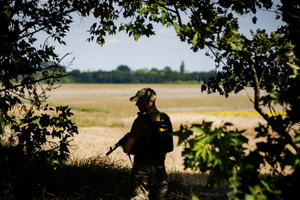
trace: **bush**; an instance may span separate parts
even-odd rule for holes
[[[15,166],[10,166],[8,171],[1,171],[0,199],[103,199],[107,200],[122,199],[130,199],[130,169],[114,161],[99,156],[97,157],[79,160],[72,160],[60,165],[54,165],[51,163],[42,161],[36,158],[25,158],[16,163],[10,163]],[[179,173],[172,173],[169,177],[169,190],[168,199],[191,199],[192,186],[185,186],[182,184],[183,176]],[[1,175],[6,174],[6,176]]]

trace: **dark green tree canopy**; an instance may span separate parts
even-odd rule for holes
[[[117,67],[117,71],[121,71],[125,73],[130,73],[131,71],[131,70],[128,66],[124,65],[121,65]]]
[[[65,160],[68,156],[68,150],[69,138],[77,133],[77,128],[70,119],[71,113],[68,107],[60,106],[55,109],[43,104],[47,97],[46,93],[53,88],[53,84],[63,77],[68,75],[60,65],[61,58],[55,53],[55,47],[48,45],[47,41],[39,47],[35,47],[36,37],[36,33],[44,31],[50,37],[62,44],[64,44],[63,38],[69,29],[69,25],[72,21],[70,13],[75,11],[71,8],[61,8],[63,2],[53,1],[42,3],[39,1],[0,1],[0,22],[1,28],[0,39],[0,141],[1,161],[7,160],[11,163],[15,164],[22,161],[22,158],[34,156],[39,156],[44,159]],[[59,138],[58,142],[52,142],[49,140],[52,136],[53,139]],[[49,150],[42,149],[44,145],[49,145]],[[6,171],[6,169],[1,169],[1,171]]]

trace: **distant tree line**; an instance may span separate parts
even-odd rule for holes
[[[65,77],[60,81],[63,83],[188,83],[197,82],[198,78],[204,81],[208,81],[210,77],[215,77],[215,71],[203,72],[193,72],[189,73],[184,71],[184,64],[182,63],[181,67],[179,72],[175,71],[172,71],[170,67],[166,67],[162,70],[159,70],[153,67],[151,70],[145,69],[141,69],[133,71],[126,65],[121,65],[116,68],[116,70],[108,71],[104,71],[100,70],[91,72],[82,72],[76,69],[71,71],[69,77]]]

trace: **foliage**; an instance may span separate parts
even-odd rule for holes
[[[12,168],[4,185],[1,181],[0,194],[0,199],[85,199],[104,199],[109,200],[126,199],[130,199],[130,168],[126,167],[119,163],[100,156],[78,160],[72,160],[59,166],[55,171],[50,163],[46,162],[42,162],[39,160],[25,160]],[[191,187],[182,185],[182,174],[174,172],[170,177],[169,183],[169,190],[168,195],[169,199],[190,199],[191,193]]]
[[[233,130],[227,130],[227,128],[233,125],[230,123],[225,123],[222,127],[211,130],[212,122],[207,122],[203,121],[202,124],[193,124],[191,127],[181,126],[179,131],[173,133],[179,137],[178,145],[181,145],[184,141],[185,147],[182,153],[184,157],[184,162],[185,168],[189,168],[195,170],[201,170],[202,172],[211,171],[209,184],[220,181],[228,180],[230,177],[232,168],[243,162],[245,155],[243,144],[247,143],[248,139],[241,135],[244,131]],[[200,134],[191,139],[190,136],[192,136],[194,131]]]
[[[215,58],[218,73],[208,81],[203,82],[202,90],[211,93],[218,93],[227,97],[233,92],[237,93],[247,87],[253,88],[254,94],[252,101],[255,109],[266,121],[268,125],[257,127],[257,139],[267,139],[265,143],[261,142],[257,144],[257,149],[249,154],[249,166],[241,167],[232,167],[223,172],[226,179],[233,183],[233,189],[232,198],[243,198],[247,199],[254,198],[267,199],[275,196],[279,199],[284,197],[285,190],[278,185],[281,179],[262,180],[258,178],[259,164],[271,164],[271,175],[284,176],[282,170],[289,166],[293,167],[291,173],[297,175],[299,166],[299,154],[296,146],[298,142],[299,132],[299,102],[299,61],[296,56],[300,37],[295,36],[299,31],[299,1],[282,1],[282,5],[273,6],[272,0],[240,0],[236,1],[226,0],[211,1],[207,0],[195,1],[164,1],[158,0],[138,1],[106,1],[90,10],[79,11],[83,16],[87,16],[91,10],[95,17],[100,19],[99,23],[93,24],[90,30],[91,34],[90,41],[95,40],[102,46],[105,42],[105,34],[114,34],[118,31],[124,31],[137,40],[143,35],[148,36],[155,34],[152,23],[159,23],[163,25],[175,27],[178,36],[181,40],[190,44],[193,51],[206,48],[210,50],[207,54],[212,54]],[[254,24],[258,19],[256,14],[259,9],[276,12],[278,17],[288,24],[269,34],[261,28],[251,32],[251,37],[247,37],[239,32],[239,23],[238,16],[250,14]],[[216,133],[209,131],[201,136],[212,142],[211,147],[218,144],[218,140],[208,139]],[[197,166],[204,172],[207,168],[195,162],[185,164],[193,168]],[[236,149],[236,163],[244,156],[240,149]],[[197,137],[188,142],[201,146],[201,140]],[[210,165],[212,171],[222,170],[217,163]],[[122,17],[131,21],[117,24],[116,20]],[[202,150],[216,156],[213,150],[202,146]],[[228,163],[228,158],[224,156],[215,162]],[[289,184],[296,183],[297,177],[290,176]],[[249,177],[253,179],[247,188],[244,184]],[[226,131],[225,125],[217,131],[224,132],[235,138]],[[194,156],[200,162],[208,161],[202,157]],[[271,115],[266,114],[265,109],[271,110]],[[281,170],[276,168],[275,163],[280,165]],[[262,97],[261,90],[266,91]],[[285,115],[278,113],[280,109]],[[250,160],[257,161],[251,164]],[[205,155],[209,162],[209,156]],[[256,160],[252,157],[261,158]]]
[[[194,124],[190,127],[185,126],[181,126],[180,130],[174,133],[179,137],[178,145],[184,143],[185,148],[181,154],[185,157],[184,161],[185,167],[210,173],[208,183],[208,187],[229,185],[231,189],[229,196],[232,199],[246,199],[252,197],[255,199],[280,199],[280,194],[283,197],[288,196],[291,200],[297,196],[297,192],[293,192],[299,185],[296,180],[289,179],[289,186],[288,190],[284,185],[280,185],[280,183],[287,180],[285,174],[282,170],[287,166],[291,166],[297,156],[281,142],[282,138],[268,135],[269,130],[265,127],[261,125],[256,129],[258,138],[262,135],[267,138],[267,142],[258,142],[256,150],[250,150],[247,146],[248,139],[241,134],[245,131],[234,130],[230,130],[232,123],[225,123],[217,128],[212,129],[212,122],[207,122],[203,121],[202,124]],[[260,170],[267,162],[269,165],[269,174],[263,178]],[[269,149],[273,149],[271,153]]]
[[[90,32],[91,36],[88,41],[95,41],[101,45],[105,44],[105,36],[114,34],[118,31],[124,31],[130,36],[137,40],[143,35],[148,37],[155,34],[152,23],[158,23],[167,26],[173,26],[178,36],[181,40],[190,44],[193,51],[208,48],[215,58],[218,73],[208,81],[204,82],[202,90],[211,93],[217,92],[221,95],[229,96],[232,92],[237,93],[247,87],[253,88],[255,94],[251,100],[257,112],[266,120],[267,124],[257,127],[256,139],[266,139],[266,142],[257,142],[257,149],[246,155],[241,152],[241,143],[246,142],[238,131],[232,133],[227,131],[226,124],[215,131],[209,129],[210,125],[200,125],[191,129],[203,130],[207,133],[188,142],[194,146],[201,145],[206,139],[212,142],[210,147],[200,148],[205,157],[194,156],[204,162],[210,160],[208,155],[218,158],[215,164],[203,166],[197,162],[187,164],[192,168],[201,166],[200,171],[210,169],[217,172],[223,169],[220,163],[228,165],[230,157],[222,156],[216,148],[220,148],[222,143],[218,138],[228,134],[234,141],[238,141],[237,147],[226,152],[233,156],[235,165],[228,169],[224,170],[220,179],[228,179],[232,187],[231,199],[281,199],[292,194],[287,186],[299,188],[299,153],[297,149],[299,142],[299,59],[299,36],[298,38],[300,19],[299,8],[300,4],[298,0],[284,1],[273,10],[273,2],[269,0],[202,0],[196,1],[190,0],[182,1],[172,0],[168,1],[156,0],[143,1],[139,0],[90,1],[56,0],[50,0],[40,3],[36,0],[30,1],[7,1],[1,2],[1,33],[0,75],[1,87],[0,91],[1,117],[1,139],[9,126],[14,128],[10,130],[17,131],[18,136],[22,135],[22,125],[19,129],[15,128],[24,122],[31,123],[23,129],[27,136],[21,139],[25,143],[16,142],[16,147],[20,147],[22,154],[34,154],[45,141],[39,134],[41,129],[47,135],[46,129],[49,124],[39,120],[47,118],[42,115],[33,117],[32,113],[37,109],[43,108],[40,103],[46,98],[45,92],[52,89],[52,85],[57,78],[67,75],[58,69],[60,60],[54,52],[54,46],[48,46],[47,42],[39,49],[34,46],[36,32],[42,31],[61,44],[72,20],[70,13],[77,11],[82,17],[92,15],[99,20],[91,25]],[[238,16],[251,14],[253,23],[257,22],[256,12],[260,9],[277,12],[277,17],[288,24],[269,34],[261,28],[251,32],[252,36],[248,38],[239,32],[239,25]],[[271,166],[271,178],[262,179],[257,176],[261,164]],[[70,134],[76,131],[76,127],[63,116],[62,121],[54,123],[63,123],[62,128]],[[41,67],[40,63],[50,61],[55,60],[55,66]],[[291,176],[286,176],[282,170],[291,166]],[[12,111],[17,105],[24,114],[18,115]],[[31,106],[26,104],[20,100],[25,99],[30,100]],[[124,73],[123,69],[116,72],[115,76]],[[39,85],[40,81],[46,81],[47,86]],[[266,114],[265,109],[270,109],[271,115]],[[243,156],[245,164],[238,163]],[[261,90],[266,91],[262,97]],[[279,183],[284,180],[285,186]],[[54,68],[51,72],[46,68]],[[38,86],[42,86],[39,94]],[[278,113],[280,109],[285,115]],[[62,141],[67,145],[68,141]],[[38,73],[42,75],[38,78]]]
[[[102,70],[91,72],[81,72],[78,70],[73,70],[70,72],[70,76],[62,78],[61,82],[65,82],[67,83],[71,82],[76,83],[189,83],[194,81],[196,84],[198,79],[200,76],[202,80],[209,80],[209,77],[215,77],[215,71],[205,72],[179,73],[180,72],[169,70],[168,66],[164,70],[160,70],[153,68],[150,70],[146,70],[141,69],[139,70],[131,71],[129,67],[121,65],[116,70],[110,71],[100,71]]]
[[[62,40],[69,28],[69,24],[73,21],[68,14],[72,10],[62,9],[55,2],[50,1],[49,4],[41,4],[38,0],[28,1],[13,1],[7,0],[0,3],[1,28],[0,39],[0,128],[0,166],[2,177],[6,177],[7,173],[16,165],[26,159],[33,157],[43,160],[50,159],[55,166],[68,157],[68,146],[70,141],[70,137],[77,133],[77,127],[69,119],[72,113],[68,107],[60,106],[53,108],[42,104],[47,98],[47,93],[54,88],[53,84],[63,77],[68,75],[65,71],[59,64],[62,58],[55,54],[55,50],[54,46],[50,46],[46,40],[43,46],[36,47],[36,34],[39,32],[45,32],[49,38],[56,40],[62,44],[66,43]]]
[[[129,194],[129,188],[130,172],[128,168],[122,167],[119,163],[114,163],[104,158],[98,157],[88,159],[76,160],[63,164],[54,171],[51,163],[46,162],[42,162],[39,160],[25,160],[13,168],[6,180],[5,184],[1,185],[1,199],[103,199],[117,199],[120,197],[128,199]]]

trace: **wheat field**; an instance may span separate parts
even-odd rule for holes
[[[188,125],[204,121],[214,121],[214,127],[228,121],[233,123],[235,128],[241,129],[246,129],[245,133],[250,139],[253,134],[253,128],[259,123],[264,123],[263,119],[257,115],[250,100],[253,99],[253,91],[249,89],[238,94],[234,94],[226,98],[217,94],[210,94],[202,93],[200,85],[145,84],[143,84],[64,84],[49,93],[48,104],[52,106],[63,105],[69,105],[72,109],[74,115],[73,119],[79,128],[79,134],[74,137],[71,148],[72,158],[77,159],[87,158],[99,156],[104,157],[110,146],[113,146],[125,133],[129,132],[132,123],[136,116],[138,110],[134,102],[130,102],[129,98],[134,95],[140,89],[146,87],[150,87],[156,91],[157,95],[157,106],[160,111],[165,112],[170,116],[173,126],[174,131],[178,130],[181,124]],[[177,138],[174,138],[175,144],[175,150],[167,155],[166,164],[167,171],[179,171],[184,173],[183,158],[181,155],[182,146],[176,146]],[[120,147],[116,151],[109,155],[110,159],[130,167],[131,163],[129,157],[123,153]]]

